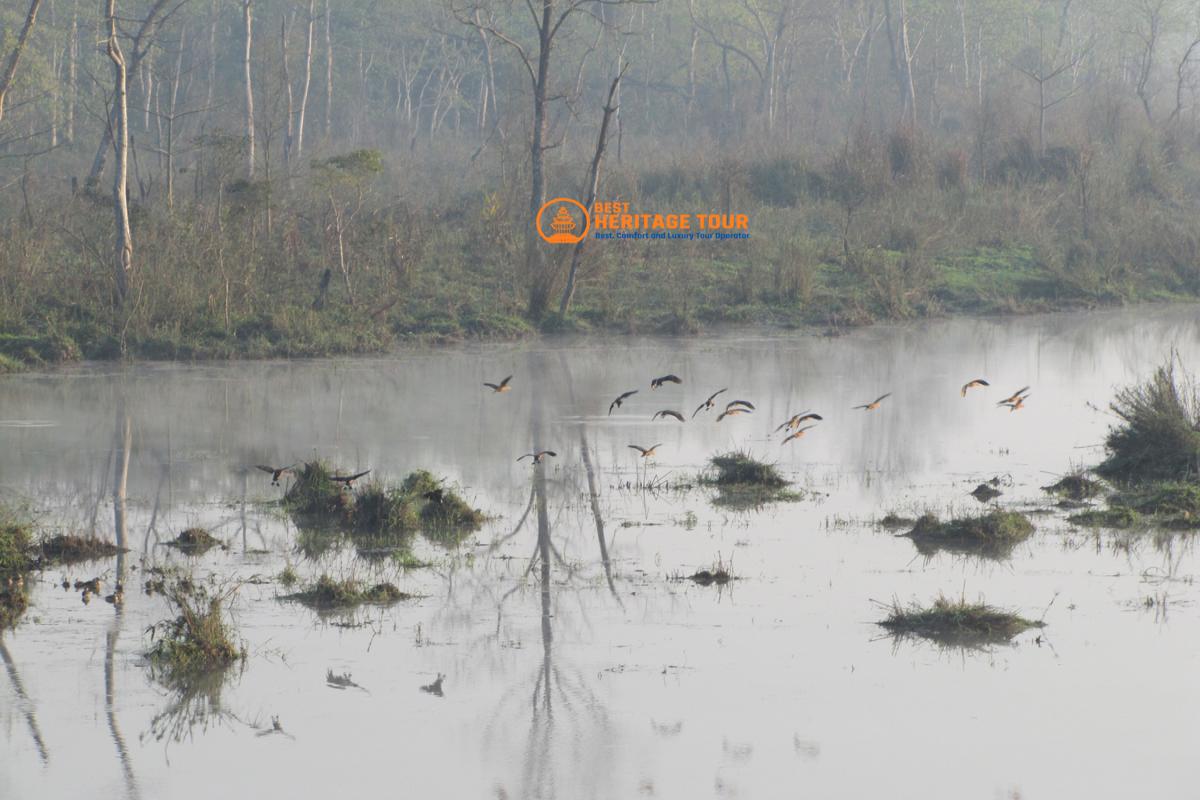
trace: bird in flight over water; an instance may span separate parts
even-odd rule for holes
[[[517,459],[517,463],[526,458],[530,458],[534,464],[542,463],[546,456],[557,457],[556,451],[546,450],[536,452],[524,454]]]
[[[962,386],[960,392],[961,396],[965,398],[969,390],[973,388],[990,386],[989,382],[981,378],[972,380]]]
[[[664,409],[655,413],[652,419],[671,417],[681,422],[685,421],[683,415],[676,411],[668,409]]]
[[[853,407],[854,410],[861,409],[869,411],[878,409],[883,400],[891,396],[890,392],[877,398],[871,402]]]
[[[274,467],[266,465],[256,465],[256,469],[272,474],[271,485],[275,486],[279,485],[281,476],[291,472],[295,466],[295,464],[283,467]]]
[[[781,444],[786,444],[789,442],[803,437],[806,431],[811,429],[816,426],[809,425],[798,429],[785,438]]]
[[[818,414],[810,412],[803,413],[794,415],[775,429],[775,433],[787,428],[794,429],[800,426],[804,422],[810,420],[822,421],[823,417]]]
[[[627,447],[638,451],[643,458],[648,458],[654,455],[658,447],[661,446],[661,443],[657,443],[647,448],[631,444]]]
[[[1012,395],[997,402],[997,406],[1006,405],[1011,405],[1016,403],[1024,397],[1029,395],[1030,386],[1026,386],[1015,392]]]
[[[693,419],[701,410],[711,410],[715,406],[714,401],[717,396],[727,391],[726,387],[712,394],[702,403],[697,407],[692,416]]]
[[[651,389],[656,389],[661,387],[666,383],[682,384],[682,380],[674,374],[670,374],[663,376],[651,380]]]
[[[610,416],[614,408],[620,408],[625,400],[637,393],[638,390],[634,389],[623,393],[613,400],[609,408],[608,413]]]
[[[511,375],[506,377],[499,383],[484,382],[483,385],[489,388],[496,393],[501,393],[509,391],[511,389],[510,382],[513,376]]]

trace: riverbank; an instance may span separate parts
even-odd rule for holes
[[[1133,303],[1192,302],[1198,296],[1176,282],[1154,278],[1110,285],[1105,292],[1083,293],[1068,286],[1024,248],[978,250],[932,262],[916,277],[888,250],[871,254],[876,269],[855,274],[832,262],[822,262],[798,277],[780,278],[778,265],[753,266],[715,258],[694,262],[675,278],[666,277],[661,263],[632,261],[602,286],[584,287],[573,312],[564,318],[553,314],[536,323],[522,316],[517,296],[498,294],[495,308],[468,301],[456,305],[438,299],[445,292],[433,286],[381,312],[361,303],[317,310],[306,304],[296,287],[280,286],[275,298],[264,298],[263,310],[222,321],[194,311],[130,326],[125,332],[124,355],[130,359],[188,361],[301,358],[380,354],[405,345],[441,345],[472,341],[510,341],[554,333],[696,335],[733,326],[766,326],[785,330],[807,328],[833,334],[878,323],[957,316],[1020,314],[1114,307]],[[0,374],[89,360],[120,360],[123,346],[108,321],[83,306],[65,304],[40,308],[40,313],[21,323],[10,321],[0,331]],[[480,285],[464,296],[488,294],[488,288]]]

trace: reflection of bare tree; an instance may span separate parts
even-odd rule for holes
[[[584,758],[595,759],[598,753],[573,752],[568,758],[555,752],[565,747],[580,747],[587,739],[586,723],[590,721],[600,739],[608,737],[609,721],[605,710],[582,676],[555,662],[554,639],[554,564],[565,565],[553,543],[548,494],[547,463],[541,462],[533,466],[533,504],[537,525],[537,546],[525,574],[530,574],[536,564],[539,585],[542,655],[530,694],[531,712],[519,796],[526,797],[552,797],[556,795],[556,766],[573,764]],[[549,447],[544,430],[545,414],[541,386],[535,390],[531,411],[532,443],[535,451]],[[531,375],[546,375],[540,354],[532,354]],[[509,692],[502,703],[520,696]],[[602,547],[602,559],[607,567],[606,550]],[[571,570],[564,570],[569,583]]]
[[[0,657],[4,662],[6,670],[12,683],[16,694],[20,700],[23,707],[23,712],[39,755],[43,762],[47,762],[49,757],[48,750],[42,737],[31,701],[25,689],[16,665],[3,639],[0,637]]]
[[[118,606],[117,617],[112,628],[107,632],[104,668],[106,716],[111,736],[116,747],[127,789],[127,793],[130,798],[136,798],[140,795],[129,752],[122,734],[119,728],[115,705],[115,653],[121,625],[123,621],[123,610]]]
[[[114,436],[114,457],[113,462],[115,471],[112,494],[114,514],[114,533],[119,550],[116,556],[115,575],[116,591],[121,591],[125,578],[125,550],[127,546],[127,485],[132,443],[132,427],[124,392],[119,390],[116,401]],[[115,707],[115,652],[124,616],[123,602],[114,602],[115,620],[106,635],[106,644],[104,670],[106,715],[110,733],[116,747],[129,798],[138,798],[139,792],[128,749],[119,728]]]
[[[601,562],[610,591],[619,602],[621,602],[614,583],[604,530],[604,523],[599,504],[599,493],[587,438],[587,425],[581,421],[579,428],[580,451],[587,481],[590,506],[596,528],[598,545]],[[573,377],[564,352],[560,354],[560,363],[567,382],[570,401],[573,408],[578,408],[575,394]],[[586,415],[580,415],[585,419]]]

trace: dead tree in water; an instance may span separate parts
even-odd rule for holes
[[[622,78],[628,65],[626,64],[612,81],[603,113],[596,149],[591,165],[588,194],[583,207],[590,209],[594,205],[597,195],[601,164],[605,149],[610,120],[617,110],[617,105],[614,101]],[[572,301],[576,283],[577,270],[587,240],[585,236],[575,243],[566,284],[559,307],[559,316],[565,316]]]
[[[0,121],[3,121],[5,98],[11,87],[16,74],[19,62],[35,23],[40,6],[42,0],[32,0],[31,4],[22,29],[9,57],[3,73],[0,77]]]

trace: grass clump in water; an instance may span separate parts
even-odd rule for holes
[[[29,603],[26,581],[26,574],[32,567],[30,551],[33,534],[32,525],[7,509],[0,507],[0,631],[13,626],[27,610]]]
[[[411,495],[400,489],[388,488],[381,483],[373,482],[357,492],[350,517],[355,533],[387,536],[406,535],[414,532],[418,528],[419,517],[416,505]]]
[[[1086,500],[1097,496],[1103,492],[1103,486],[1098,482],[1087,478],[1082,471],[1065,475],[1053,484],[1042,487],[1043,491],[1076,501]]]
[[[299,575],[292,563],[288,561],[277,577],[280,584],[286,588],[290,588],[299,582]]]
[[[771,502],[788,501],[797,501],[803,498],[801,493],[787,489],[789,483],[780,473],[775,465],[756,460],[747,451],[733,451],[710,457],[710,473],[701,477],[700,482],[714,486],[719,490],[713,505],[742,510],[755,508]]]
[[[1167,481],[1141,485],[1116,494],[1110,500],[1111,504],[1129,507],[1141,513],[1161,517],[1181,517],[1189,519],[1200,519],[1200,484]]]
[[[989,482],[985,482],[977,485],[974,490],[970,493],[975,499],[982,503],[987,503],[1004,493]]]
[[[72,564],[100,559],[114,556],[127,550],[94,536],[83,536],[71,534],[59,534],[41,541],[39,548],[44,564]]]
[[[467,533],[476,531],[481,527],[485,517],[481,511],[470,506],[462,497],[452,490],[441,487],[424,492],[421,496],[424,501],[420,514],[421,520],[427,535],[438,541],[444,541],[448,538],[457,539]]]
[[[221,541],[212,536],[207,530],[197,527],[193,527],[184,530],[173,540],[167,544],[189,555],[201,555],[216,546],[224,547]]]
[[[411,599],[412,595],[403,592],[390,582],[383,582],[368,586],[352,578],[337,580],[323,573],[316,582],[295,593],[284,596],[280,599],[295,601],[312,608],[320,610],[351,609],[365,604],[384,605],[391,605],[402,600]]]
[[[940,522],[935,515],[927,513],[920,517],[909,532],[903,535],[911,539],[919,551],[928,556],[941,550],[995,557],[1006,557],[1016,545],[1028,538],[1034,531],[1034,526],[1025,516],[1017,512],[995,510],[985,515],[952,519],[945,522]]]
[[[1125,483],[1139,483],[1153,481],[1194,479],[1200,471],[1200,407],[1194,380],[1173,359],[1158,368],[1150,380],[1121,389],[1109,407],[1121,421],[1109,431],[1105,444],[1108,456],[1095,471],[1104,476]]]
[[[295,514],[348,530],[354,537],[405,537],[420,530],[439,541],[452,533],[453,537],[480,529],[485,518],[481,511],[473,508],[454,490],[446,487],[428,471],[420,470],[410,473],[398,488],[376,481],[354,492],[346,491],[332,479],[333,473],[321,461],[304,464],[284,499],[284,506]]]
[[[689,580],[701,586],[709,586],[714,585],[723,586],[736,579],[732,571],[732,564],[726,564],[719,555],[717,559],[710,568],[698,570],[685,578],[678,578]]]
[[[1105,509],[1094,509],[1081,512],[1068,517],[1068,523],[1083,526],[1122,529],[1131,528],[1138,524],[1141,518],[1136,510],[1123,506],[1116,506]]]
[[[169,685],[184,684],[193,676],[222,669],[246,658],[246,650],[235,638],[233,626],[225,609],[237,591],[237,585],[214,591],[186,576],[172,582],[162,591],[176,616],[152,627],[151,632],[154,641],[147,655],[150,664]]]
[[[284,507],[297,514],[321,516],[338,515],[345,512],[350,502],[349,492],[344,491],[340,484],[331,479],[335,473],[323,462],[318,460],[306,463],[294,473],[295,479],[283,499]]]
[[[746,451],[733,451],[714,456],[709,461],[714,473],[707,481],[719,486],[754,487],[765,489],[781,489],[789,484],[779,472],[775,465],[756,460]]]
[[[982,601],[970,603],[963,598],[952,600],[940,595],[929,607],[915,603],[905,606],[893,600],[889,615],[877,624],[896,637],[917,636],[948,646],[978,647],[1009,642],[1015,636],[1029,629],[1044,627],[1044,622],[1028,620],[1016,614],[988,605]]]

